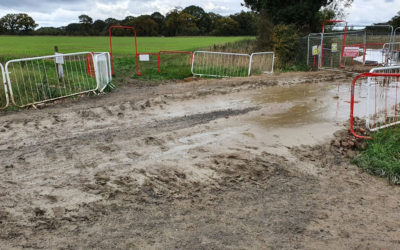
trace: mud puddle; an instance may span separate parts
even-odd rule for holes
[[[280,86],[269,87],[263,90],[252,99],[257,104],[269,105],[275,107],[272,115],[266,116],[260,116],[252,120],[267,127],[294,127],[326,122],[343,123],[349,119],[350,109],[350,84],[346,83],[324,84],[304,84],[284,87]],[[355,111],[357,116],[363,117],[366,113],[367,92],[368,90],[366,86],[362,85],[357,88],[356,95]]]

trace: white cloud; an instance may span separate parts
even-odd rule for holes
[[[98,0],[94,1],[88,0],[41,0],[33,4],[31,0],[0,0],[0,16],[10,13],[15,13],[24,12],[32,16],[41,27],[46,26],[64,26],[73,22],[78,22],[78,16],[82,14],[86,14],[90,16],[94,19],[105,19],[111,17],[118,19],[122,19],[129,15],[136,16],[146,14],[150,14],[157,11],[165,15],[169,11],[176,7],[186,7],[190,5],[196,5],[202,7],[207,11],[211,11],[223,15],[232,14],[248,9],[240,5],[244,0],[211,0],[199,3],[198,1],[190,0]]]
[[[347,21],[351,24],[369,24],[381,22],[385,22],[391,19],[400,9],[400,0],[354,0],[354,2],[350,8],[346,10],[347,14]]]

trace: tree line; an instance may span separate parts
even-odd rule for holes
[[[199,6],[192,5],[183,9],[176,8],[168,12],[165,16],[158,12],[155,12],[150,15],[132,16],[128,16],[121,20],[116,19],[111,17],[104,20],[93,20],[93,18],[85,14],[78,16],[78,22],[69,24],[62,27],[41,27],[37,29],[37,25],[33,18],[26,14],[8,14],[0,19],[0,34],[6,34],[15,35],[19,34],[36,35],[61,35],[84,36],[89,36],[108,35],[108,30],[110,26],[116,25],[131,26],[136,28],[137,36],[183,36],[212,35],[229,36],[246,35],[253,36],[258,33],[258,22],[259,14],[252,11],[242,12],[227,16],[223,16],[212,12],[207,12]],[[112,34],[119,35],[130,35],[129,31],[117,30]]]

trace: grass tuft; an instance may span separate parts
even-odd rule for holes
[[[380,131],[372,135],[372,139],[368,143],[368,147],[352,160],[356,165],[370,173],[378,176],[383,177],[388,179],[389,183],[399,185],[400,183],[400,129],[391,128]]]

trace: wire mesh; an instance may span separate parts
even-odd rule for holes
[[[273,73],[274,67],[274,61],[275,57],[273,52],[257,52],[251,54],[251,58],[250,60],[251,62],[249,70],[249,75],[252,74],[269,74]]]
[[[191,66],[193,58],[193,53],[188,51],[160,51],[160,72],[165,75],[166,74],[172,75],[176,77],[183,78],[191,75]]]
[[[79,53],[63,54],[32,58],[19,59],[8,61],[5,66],[7,79],[11,100],[14,105],[21,107],[54,100],[65,97],[84,93],[97,90],[97,86],[96,77],[91,76],[88,72],[89,67],[87,56],[92,57],[92,54],[88,52],[83,52]]]
[[[399,123],[400,100],[399,89],[400,67],[384,67],[380,68],[375,68],[370,71],[370,73],[386,73],[395,74],[399,75],[395,77],[391,76],[383,76],[369,77],[366,79],[368,88],[368,101],[366,123],[366,127],[371,131],[375,131],[384,128],[392,126]]]
[[[390,25],[356,26],[341,27],[336,24],[335,26],[328,25],[324,33],[310,33],[307,39],[307,65],[313,68],[337,68],[356,65],[367,66],[384,65],[385,61],[382,57],[383,52],[382,47],[384,43],[388,43],[392,40],[393,30]],[[354,56],[346,56],[343,50],[351,49],[348,47],[354,47],[358,48],[358,54]]]
[[[154,74],[160,72],[160,53],[139,53],[138,56],[138,71],[141,73],[138,75],[149,75]]]
[[[248,76],[249,74],[250,55],[246,54],[230,53],[219,52],[199,51],[194,51],[194,58],[192,64],[192,75],[215,77],[241,77]]]

